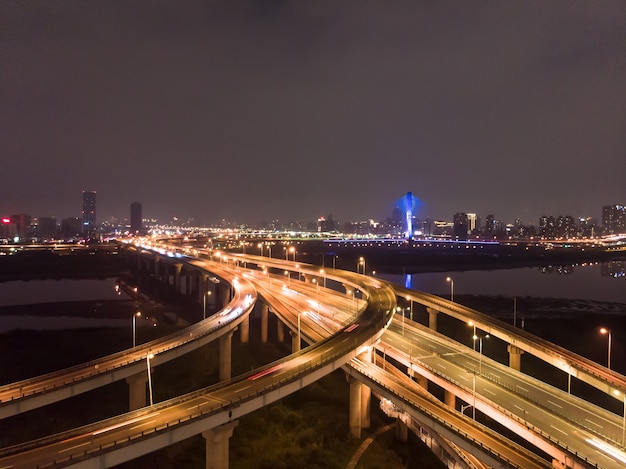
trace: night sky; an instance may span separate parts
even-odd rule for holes
[[[128,217],[130,202],[141,201],[145,217],[195,219],[208,224],[223,219],[252,224],[264,220],[311,220],[332,213],[337,220],[383,219],[391,214],[395,201],[409,190],[424,203],[418,216],[449,220],[458,211],[492,214],[506,223],[519,217],[536,225],[541,214],[601,217],[601,205],[626,202],[626,1],[497,1],[485,2],[403,1],[97,1],[0,1],[0,216],[26,212],[34,216],[80,216],[82,190],[97,190],[98,220]]]

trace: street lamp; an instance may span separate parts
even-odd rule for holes
[[[611,367],[611,330],[604,327],[600,329],[600,333],[609,335],[608,336],[608,353],[607,368],[610,369]]]
[[[446,280],[448,282],[451,284],[451,302],[454,302],[454,282],[452,278],[451,277],[447,277]]]
[[[263,243],[258,243],[257,247],[259,247],[260,251],[260,255],[262,258],[263,254]]]
[[[206,319],[206,308],[207,296],[209,296],[213,293],[211,291],[207,291],[203,296],[203,319]]]
[[[364,257],[360,257],[357,266],[357,273],[360,273],[360,266],[362,266],[363,270],[363,275],[366,275],[366,262]]]
[[[479,341],[479,374],[482,374],[482,350],[483,338],[485,339],[489,338],[489,334],[484,335],[486,336],[480,336],[474,335],[473,338],[474,340],[478,339]]]
[[[410,301],[410,315],[409,315],[411,322],[413,319],[413,302],[412,298],[408,297],[405,298]]]
[[[325,271],[326,270],[322,269],[321,268],[319,272],[323,275],[323,285],[325,289],[326,287],[326,278]]]
[[[271,245],[268,241],[267,245],[268,251],[268,252],[269,255],[267,256],[271,258],[272,257],[271,250]]]
[[[337,255],[333,255],[333,269],[337,268],[336,267],[336,260],[338,257]]]
[[[296,250],[294,246],[290,246],[288,250],[291,253],[293,253],[293,262],[296,262]]]
[[[288,285],[290,285],[290,271],[286,270],[284,272],[285,277],[286,276],[288,276]]]
[[[476,327],[475,323],[471,320],[469,322],[468,320],[468,325],[473,326],[473,336],[472,334],[473,342],[473,346],[474,352],[476,349],[476,337],[477,339],[476,331]]]
[[[136,319],[137,317],[141,317],[141,312],[138,311],[133,315],[132,320],[133,341],[133,349],[136,345]]]
[[[151,373],[150,360],[155,357],[154,356],[151,352],[146,356],[147,364],[147,370],[148,378],[149,390],[150,404],[152,407],[153,403],[153,395],[152,386]]]

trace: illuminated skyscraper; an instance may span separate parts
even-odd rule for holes
[[[83,223],[83,233],[88,235],[94,233],[96,230],[96,191],[83,191],[82,197],[83,197],[82,217]]]
[[[616,205],[604,206],[602,212],[602,222],[604,233],[609,235],[626,233],[626,206],[615,204]]]
[[[130,206],[130,229],[131,233],[135,233],[136,234],[142,231],[142,204],[139,202],[133,202]]]

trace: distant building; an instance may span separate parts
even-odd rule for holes
[[[81,236],[83,231],[82,226],[82,222],[81,218],[77,217],[70,217],[62,220],[61,225],[61,232],[64,239],[68,240],[79,237]]]
[[[616,204],[614,205],[604,206],[602,210],[602,225],[604,234],[611,235],[615,234],[626,233],[626,206]]]
[[[30,234],[31,216],[26,214],[21,213],[23,214],[11,215],[10,220],[15,225],[16,235],[19,239],[21,241],[25,240]]]
[[[458,212],[454,214],[453,221],[453,237],[459,240],[468,240],[468,215],[465,213],[458,213]]]
[[[96,232],[96,191],[83,191],[82,198],[83,203],[82,208],[82,222],[83,228],[82,232],[86,235],[90,235]]]
[[[135,233],[136,234],[142,232],[143,228],[142,223],[142,204],[139,202],[133,202],[130,206],[130,229],[131,233]]]
[[[489,214],[486,218],[486,221],[484,233],[484,237],[487,239],[493,239],[495,235],[496,227],[496,223],[495,218],[493,214]]]
[[[46,239],[52,239],[56,238],[58,233],[57,226],[57,222],[55,218],[47,217],[39,217],[36,229],[36,237],[41,240]]]

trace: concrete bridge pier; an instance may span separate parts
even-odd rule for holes
[[[225,307],[229,303],[231,299],[231,290],[229,285],[224,283],[225,282],[221,282],[215,285],[216,305],[220,309]]]
[[[159,281],[161,281],[159,273],[160,269],[159,270],[160,258],[157,256],[155,256],[154,259],[154,277]]]
[[[371,388],[363,383],[361,389],[361,428],[370,428],[371,400]],[[359,358],[365,362],[372,363],[373,359],[373,353],[372,349],[368,347],[367,351],[364,352],[359,355]]]
[[[249,341],[250,318],[248,314],[246,317],[245,316],[239,326],[240,336],[241,343],[248,343]]]
[[[437,330],[437,316],[439,312],[433,308],[427,307],[427,311],[429,316],[429,328],[435,331]]]
[[[296,352],[300,351],[301,345],[301,341],[299,335],[297,331],[291,331],[290,329],[289,334],[291,335],[292,347],[292,353],[296,353]]]
[[[180,263],[176,263],[178,264],[174,264],[174,285],[173,285],[176,292],[181,292],[181,280],[182,264]]]
[[[361,423],[362,425],[361,414],[362,407],[361,400],[361,391],[362,383],[356,379],[350,376],[349,379],[349,391],[350,395],[349,412],[349,418],[350,436],[355,439],[361,439]]]
[[[523,350],[513,345],[508,345],[507,350],[509,354],[509,367],[518,371],[522,370],[521,369],[521,357],[524,352]]]
[[[231,378],[232,352],[232,342],[233,332],[229,332],[219,337],[219,378],[220,382],[227,380]]]
[[[232,437],[234,428],[237,427],[239,422],[236,420],[215,428],[207,430],[201,433],[206,443],[206,469],[228,469],[229,465],[229,439]]]
[[[146,406],[147,404],[146,385],[148,381],[147,372],[143,373],[140,373],[127,377],[126,381],[129,387],[129,411],[139,409]]]
[[[398,419],[397,418],[396,429],[396,436],[399,441],[403,442],[407,442],[408,440],[408,427],[402,420]]]
[[[277,320],[277,342],[280,343],[284,341],[284,326],[280,319],[278,317]]]
[[[445,390],[445,396],[444,394],[445,404],[454,410],[456,407],[456,395],[453,393],[447,390]]]
[[[269,308],[266,303],[261,303],[261,343],[267,343],[268,337],[268,324]]]

